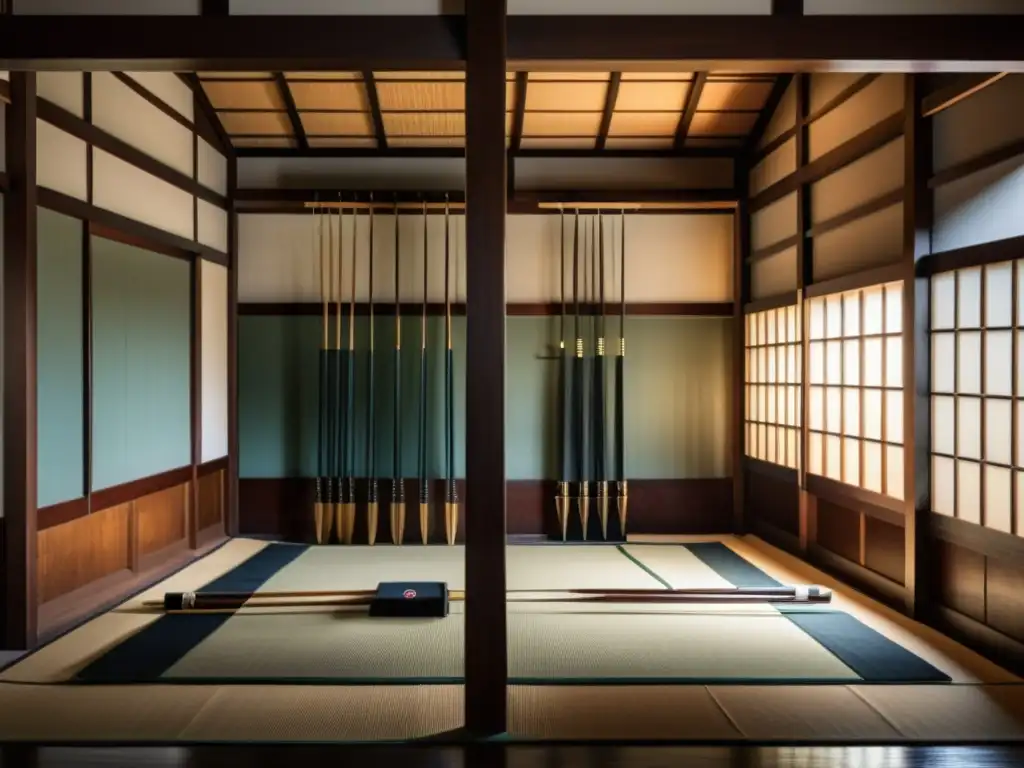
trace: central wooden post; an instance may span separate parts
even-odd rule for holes
[[[6,157],[10,189],[4,197],[3,320],[3,365],[4,369],[3,430],[3,551],[0,555],[0,567],[6,574],[2,599],[3,634],[0,647],[17,650],[30,649],[36,644],[38,601],[36,585],[37,485],[36,282],[37,239],[36,137],[36,75],[31,72],[12,72],[10,78],[11,103],[6,110]]]
[[[505,136],[506,0],[475,0],[466,4],[467,52],[466,106],[466,201],[467,303],[466,370],[458,375],[466,375],[466,479],[465,726],[473,736],[489,736],[507,731],[506,518],[505,464],[505,231],[507,198]]]

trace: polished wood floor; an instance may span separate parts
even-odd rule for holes
[[[63,768],[67,766],[91,766],[137,768],[219,768],[228,765],[251,766],[301,766],[305,768],[369,765],[379,768],[392,765],[409,768],[649,768],[820,768],[836,766],[855,768],[998,768],[1024,765],[1024,747],[833,747],[725,747],[717,748],[683,747],[512,746],[489,744],[468,746],[263,746],[225,745],[221,746],[94,748],[20,746],[0,747],[0,768]]]

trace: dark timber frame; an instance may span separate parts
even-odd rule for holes
[[[467,362],[474,374],[467,377],[467,499],[481,514],[467,516],[466,584],[473,598],[467,604],[465,725],[475,735],[493,735],[507,729],[505,612],[504,331],[504,219],[507,208],[504,84],[506,68],[520,70],[537,60],[571,67],[584,63],[670,61],[700,72],[721,61],[743,61],[766,70],[814,70],[826,62],[855,61],[868,70],[887,62],[915,61],[921,68],[959,61],[958,69],[987,72],[1019,59],[1024,16],[788,16],[797,2],[777,2],[777,16],[506,16],[503,2],[472,2],[466,16],[396,17],[362,16],[214,16],[162,18],[158,30],[147,17],[83,16],[70,25],[43,16],[10,16],[0,23],[0,68],[13,70],[10,91],[15,104],[7,111],[6,213],[4,278],[5,440],[5,549],[10,575],[4,588],[5,642],[32,641],[35,629],[33,544],[37,525],[35,504],[34,253],[36,194],[32,153],[35,125],[34,77],[18,71],[37,68],[73,70],[126,69],[267,71],[410,69],[467,70],[467,240]],[[903,134],[915,159],[925,157],[916,125],[904,113],[800,169],[741,207],[737,227],[739,247],[746,243],[747,214],[792,191],[801,190],[824,175]],[[237,213],[231,212],[229,254],[219,256],[230,266],[229,383],[230,454],[228,532],[237,531],[237,375],[234,358],[237,328]],[[920,234],[927,215],[922,179],[928,175],[919,161],[907,176],[903,276],[913,275],[925,247]],[[921,446],[928,439],[919,399],[927,388],[918,377],[905,445],[916,474],[921,468]],[[129,226],[90,205],[49,195],[50,202],[102,226]],[[921,560],[909,557],[904,607],[917,611],[924,600]],[[800,205],[800,295],[811,286],[812,258],[807,241],[807,202]],[[917,513],[928,506],[919,495],[908,502],[905,547],[920,551]],[[905,317],[919,335],[927,305],[918,281]],[[743,310],[780,305],[778,299],[747,303],[748,264],[735,277]],[[991,258],[1001,249],[988,247],[985,254],[945,254],[928,266],[936,270],[959,259]],[[797,142],[811,118],[802,98]],[[938,537],[967,536],[945,520]],[[1000,550],[1000,537],[985,535],[985,547]],[[812,516],[800,528],[810,539]],[[921,359],[908,362],[919,377]],[[235,161],[229,158],[229,176],[235,178]]]

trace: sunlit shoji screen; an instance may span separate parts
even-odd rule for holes
[[[798,306],[787,306],[746,315],[746,369],[745,398],[746,455],[795,469],[799,468],[801,411],[801,324]]]
[[[1014,383],[1014,362],[1020,358],[1021,335],[1016,329],[1024,315],[1019,305],[1021,269],[1015,261],[937,274],[932,279],[932,508],[936,512],[1009,533],[1024,534],[1024,508],[1019,470],[1024,467],[1024,453],[1021,449],[1020,397],[1024,396],[1024,384],[1019,369]],[[1013,286],[1018,284],[1015,307]]]
[[[903,495],[903,418],[902,281],[807,300],[809,328],[808,472],[900,499]]]

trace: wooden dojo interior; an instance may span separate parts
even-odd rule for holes
[[[133,744],[448,742],[500,738],[512,743],[787,745],[1005,744],[1024,740],[1024,54],[1024,14],[998,0],[891,8],[874,0],[586,3],[299,0],[285,11],[264,0],[168,2],[130,16],[111,0],[0,2],[0,179],[2,243],[3,487],[0,532],[0,742]]]

